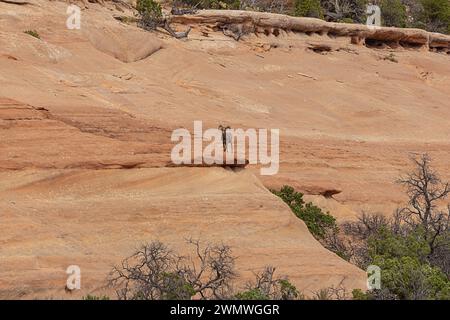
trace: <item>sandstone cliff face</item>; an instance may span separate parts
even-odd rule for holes
[[[139,243],[156,239],[167,241],[174,249],[185,250],[183,237],[191,236],[230,243],[238,256],[238,267],[244,279],[267,264],[275,265],[306,293],[343,282],[348,289],[365,287],[365,273],[322,248],[311,236],[304,225],[267,188],[290,184],[308,194],[307,198],[330,210],[340,221],[353,218],[362,209],[389,213],[404,200],[401,189],[392,182],[407,168],[409,153],[428,152],[435,160],[436,167],[447,179],[450,150],[449,57],[444,50],[428,51],[437,42],[441,48],[448,43],[447,37],[427,34],[422,46],[402,45],[400,41],[422,41],[421,31],[405,31],[401,37],[393,38],[399,45],[375,45],[376,33],[369,33],[364,42],[352,44],[351,29],[362,26],[326,26],[326,32],[319,32],[322,22],[267,15],[257,19],[250,13],[236,12],[225,18],[221,12],[201,12],[192,17],[179,17],[177,28],[192,24],[193,29],[188,40],[178,41],[162,33],[148,33],[112,18],[124,12],[94,4],[83,10],[81,30],[68,30],[65,25],[67,3],[36,0],[30,6],[0,2],[0,297],[5,298],[79,297],[88,293],[100,293],[110,267],[132,252]],[[235,128],[280,128],[280,172],[274,176],[260,176],[258,165],[237,172],[223,168],[169,168],[172,130],[183,127],[192,130],[193,120],[202,120],[205,129],[226,123]],[[82,291],[70,296],[64,292],[65,268],[76,263],[82,268]],[[270,28],[269,32],[246,33],[238,42],[231,37],[249,15],[255,28]],[[40,40],[22,32],[34,29],[40,33]],[[296,25],[311,25],[311,30],[292,31]],[[349,32],[342,36],[333,34],[338,27]],[[385,58],[391,54],[395,56],[397,63]]]

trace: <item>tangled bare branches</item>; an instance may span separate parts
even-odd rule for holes
[[[324,288],[320,290],[313,293],[313,295],[312,299],[315,300],[346,300],[350,298],[350,294],[343,285],[344,278],[337,286],[333,286],[326,288]]]
[[[416,167],[413,171],[397,181],[405,187],[409,200],[409,205],[401,210],[401,219],[406,223],[412,227],[421,226],[425,233],[425,237],[430,247],[432,255],[439,244],[438,238],[448,232],[450,223],[450,204],[445,211],[437,207],[439,201],[444,200],[450,193],[450,185],[448,182],[444,183],[430,165],[431,161],[430,157],[426,153],[420,157],[411,159]]]
[[[280,300],[292,300],[299,299],[303,300],[305,297],[288,281],[287,277],[275,277],[276,268],[271,266],[267,266],[260,272],[254,273],[255,281],[247,283],[245,292],[237,295],[237,298],[246,299],[257,299]]]
[[[158,240],[142,246],[131,256],[122,261],[121,265],[113,268],[110,277],[110,285],[115,288],[119,299],[141,299],[145,300],[164,299],[190,299],[194,296],[204,299],[221,299],[227,295],[232,281],[235,277],[234,263],[235,259],[232,255],[230,247],[222,244],[218,245],[207,245],[202,247],[199,241],[191,239],[187,242],[195,248],[195,258],[186,258],[175,253]]]
[[[138,26],[146,30],[157,30],[159,27],[165,30],[173,37],[179,39],[186,38],[191,30],[190,26],[186,31],[182,32],[177,32],[172,29],[170,25],[171,24],[170,17],[165,16],[162,11],[161,5],[153,0],[137,0],[136,8],[139,14]]]
[[[353,0],[322,0],[321,4],[325,12],[325,16],[330,20],[335,21],[343,21],[346,19],[350,19],[360,23],[364,17],[365,6],[360,2]]]

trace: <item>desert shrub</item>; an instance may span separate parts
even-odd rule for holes
[[[383,215],[378,213],[370,213],[363,211],[359,216],[356,221],[342,223],[341,229],[347,234],[362,240],[367,240],[370,236],[379,232],[383,228],[390,228],[390,220]]]
[[[370,297],[368,293],[364,292],[360,289],[354,289],[352,292],[352,299],[355,300],[370,300]]]
[[[315,238],[323,240],[328,233],[335,231],[337,227],[336,220],[333,216],[328,213],[324,213],[320,208],[310,203],[305,203],[303,199],[303,194],[295,191],[293,187],[289,186],[283,186],[279,191],[271,190],[271,192],[280,197],[291,209],[297,217],[303,220]]]
[[[450,33],[450,2],[447,0],[381,0],[376,3],[380,6],[383,25],[387,26],[404,27],[415,27],[434,32],[446,33]],[[327,21],[365,23],[367,18],[366,7],[370,1],[366,0],[320,0],[321,10]],[[294,2],[294,15],[320,17],[319,12],[316,5],[312,4],[313,0],[298,0]]]
[[[178,7],[182,6],[190,8],[203,9],[226,9],[231,10],[236,9],[240,9],[241,5],[240,0],[177,0],[174,4]]]
[[[313,293],[313,300],[332,300],[333,298],[330,288],[323,288]]]
[[[247,283],[243,291],[235,293],[233,281],[237,276],[234,266],[235,259],[232,255],[231,248],[223,244],[217,245],[211,244],[201,245],[199,241],[190,239],[187,243],[193,246],[193,254],[189,256],[182,256],[174,252],[166,245],[158,240],[142,246],[128,258],[124,259],[120,265],[114,267],[110,275],[109,282],[110,287],[116,290],[118,298],[124,300],[189,300],[194,297],[202,299],[228,299],[251,300],[285,300],[304,299],[304,297],[289,280],[287,276],[275,277],[276,268],[267,265],[261,272],[254,273],[254,280]],[[87,295],[84,300],[99,300],[104,298]]]
[[[320,2],[323,9],[324,14],[325,18],[329,21],[351,23],[355,22],[358,23],[365,23],[366,19],[366,6],[369,1],[367,0],[321,0]]]
[[[447,277],[437,268],[432,266],[427,263],[422,263],[416,258],[406,256],[399,258],[387,258],[379,256],[374,259],[373,263],[379,266],[382,271],[382,285],[392,293],[396,295],[398,299],[407,300],[450,299],[450,283]]]
[[[381,269],[381,278],[382,290],[373,290],[362,296],[357,292],[353,292],[354,299],[374,299],[378,300],[395,299],[448,299],[450,284],[448,277],[444,272],[429,259],[430,249],[429,245],[425,237],[425,231],[421,228],[409,229],[409,231],[398,233],[393,229],[391,224],[391,229],[385,226],[373,232],[367,239],[366,253],[368,257],[367,264],[378,265]]]
[[[430,248],[426,240],[424,230],[421,228],[413,229],[405,235],[396,234],[385,228],[381,228],[379,232],[371,236],[368,241],[368,249],[372,262],[370,263],[380,267],[382,271],[382,283],[385,288],[399,299],[444,299],[449,298],[450,281],[444,273],[437,267],[432,266],[427,259],[430,252]]]
[[[109,300],[111,299],[107,296],[106,295],[102,296],[97,296],[88,294],[87,296],[83,296],[82,299],[83,300]]]
[[[36,30],[28,30],[24,31],[24,33],[34,37],[38,39],[40,39],[40,36]]]
[[[450,283],[448,272],[448,261],[450,249],[449,233],[450,207],[446,210],[439,209],[438,203],[443,201],[450,193],[450,186],[448,182],[443,182],[431,166],[431,158],[426,154],[416,158],[411,158],[415,168],[397,181],[405,187],[409,199],[408,206],[401,209],[394,215],[390,230],[384,228],[376,235],[371,236],[368,241],[369,253],[374,263],[382,268],[382,280],[388,290],[400,299],[449,299]]]
[[[436,241],[436,245],[432,253],[429,254],[428,259],[431,265],[435,266],[441,269],[445,273],[447,277],[450,277],[450,230],[447,230],[446,232],[438,237]]]
[[[290,9],[288,0],[241,0],[240,9],[247,10],[264,12],[281,13],[285,13]]]
[[[370,235],[367,241],[367,253],[369,257],[369,264],[377,265],[381,270],[381,282],[382,288],[378,290],[371,290],[365,293],[359,290],[353,290],[352,294],[354,300],[389,300],[398,299],[402,300],[443,299],[449,299],[450,281],[440,268],[432,265],[427,258],[430,251],[428,244],[424,237],[424,231],[419,229],[413,229],[403,234],[397,233],[383,225]]]
[[[154,30],[160,25],[163,18],[162,13],[162,9],[160,4],[153,0],[137,0],[136,6],[136,10],[138,11],[140,19],[139,18],[138,25],[141,27],[148,30]]]
[[[280,293],[279,294],[279,298],[282,300],[289,300],[298,299],[303,300],[304,298],[303,294],[300,293],[295,286],[291,283],[290,283],[288,279],[282,279],[278,281]]]
[[[426,261],[426,259],[430,251],[429,247],[424,237],[424,233],[421,229],[414,230],[404,235],[399,235],[386,228],[380,228],[378,232],[369,237],[368,242],[368,253],[372,260],[374,260],[381,255],[385,258],[393,258],[410,257],[422,262]]]
[[[199,241],[188,240],[188,243],[194,247],[194,256],[189,258],[177,254],[164,244],[158,241],[154,241],[146,245],[141,246],[134,254],[124,260],[120,266],[115,266],[110,276],[110,285],[115,289],[119,299],[128,300],[190,300],[195,294],[204,299],[222,299],[229,289],[231,281],[235,278],[234,259],[229,246],[223,245],[213,245],[209,244],[202,246]]]
[[[380,230],[387,229],[387,230],[396,229],[391,224],[391,219],[386,218],[384,215],[377,213],[368,213],[363,211],[359,216],[356,221],[345,222],[340,225],[340,232],[332,237],[327,237],[328,248],[346,260],[351,262],[365,270],[372,260],[369,254],[368,241],[371,238],[375,239],[382,231]]]
[[[299,211],[298,217],[303,220],[306,224],[311,233],[316,237],[320,239],[324,239],[328,232],[332,232],[336,227],[337,229],[336,220],[333,216],[328,213],[324,213],[320,208],[316,206],[311,203],[307,203],[304,208]]]
[[[268,297],[261,292],[261,290],[253,288],[246,291],[240,292],[235,295],[235,298],[238,300],[269,300],[269,297]]]
[[[272,189],[271,192],[281,198],[293,211],[297,211],[301,209],[303,207],[305,203],[303,199],[303,194],[299,192],[296,192],[294,188],[290,186],[284,185],[279,191]]]
[[[450,33],[450,2],[447,0],[420,0],[421,8],[415,12],[414,22],[415,21],[414,25],[417,27],[423,28],[429,31],[436,32],[446,33]]]
[[[409,198],[408,205],[400,210],[399,214],[399,218],[402,223],[413,229],[421,228],[424,233],[424,237],[430,248],[430,253],[433,254],[437,247],[445,245],[445,241],[443,242],[449,233],[450,219],[450,203],[445,210],[440,209],[439,203],[442,203],[450,194],[450,183],[442,181],[439,175],[431,166],[431,159],[426,153],[420,157],[411,159],[414,165],[414,169],[397,181],[404,187]]]
[[[340,19],[336,22],[345,23],[352,23],[356,22],[352,19],[353,18],[347,17]]]
[[[378,214],[363,213],[357,221],[345,223],[339,228],[349,240],[343,248],[352,255],[351,260],[364,269],[371,264],[381,267],[381,289],[367,292],[353,291],[353,298],[361,300],[372,299],[376,300],[407,299],[449,299],[450,285],[449,275],[450,253],[450,204],[447,210],[442,210],[439,205],[450,193],[450,184],[442,181],[437,173],[431,166],[431,159],[426,155],[412,159],[415,168],[398,180],[405,188],[409,198],[408,206],[398,209],[390,219]]]
[[[320,3],[320,0],[295,0],[294,3],[294,12],[293,12],[295,16],[310,17],[318,18],[322,19],[324,18],[323,14],[323,10]]]
[[[287,300],[304,299],[304,297],[288,279],[286,276],[278,278],[274,276],[276,268],[270,266],[266,266],[263,271],[255,274],[255,281],[247,283],[245,291],[236,294],[234,298],[241,300]]]
[[[406,8],[401,0],[382,0],[380,4],[382,23],[384,26],[393,27],[406,27],[407,23],[407,19]]]
[[[398,297],[387,289],[385,288],[381,288],[383,289],[376,289],[365,292],[359,289],[354,289],[352,292],[352,299],[355,300],[398,300]]]

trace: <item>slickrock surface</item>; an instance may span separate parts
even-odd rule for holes
[[[65,27],[67,2],[30,0],[28,5],[0,2],[0,298],[78,298],[88,293],[100,293],[111,266],[130,254],[142,242],[158,239],[166,241],[176,250],[186,250],[184,239],[190,236],[229,243],[235,248],[239,269],[244,279],[267,264],[275,265],[306,293],[342,282],[349,289],[365,287],[365,273],[321,247],[306,228],[268,188],[289,184],[305,192],[308,199],[327,209],[341,221],[354,218],[361,209],[389,213],[405,200],[401,188],[392,182],[407,169],[409,154],[427,152],[434,158],[436,169],[449,179],[450,133],[450,57],[446,52],[447,37],[427,34],[427,40],[420,46],[398,40],[388,42],[368,36],[355,42],[351,36],[322,32],[286,29],[246,33],[237,42],[232,38],[241,27],[234,22],[225,29],[223,23],[181,20],[172,26],[183,31],[188,22],[193,28],[188,40],[176,40],[161,32],[149,33],[113,18],[118,15],[133,16],[128,7],[108,2],[104,6],[90,3],[83,7],[81,30],[69,30]],[[204,129],[226,124],[234,128],[280,128],[280,172],[273,176],[259,176],[259,166],[249,165],[244,169],[169,167],[172,130],[183,127],[192,130],[194,120],[202,120]],[[64,292],[67,266],[78,264],[82,271],[82,290],[71,295]],[[37,30],[41,40],[25,34],[24,30]],[[201,12],[200,17],[220,14]],[[344,25],[348,30],[362,27]],[[392,52],[397,63],[388,57]],[[424,34],[413,30],[405,33]]]
[[[290,212],[289,208],[268,191],[252,174],[245,172],[236,173],[219,168],[168,168],[162,169],[104,170],[58,170],[7,172],[0,174],[0,186],[2,221],[0,276],[0,296],[4,298],[37,296],[41,297],[79,297],[90,292],[103,293],[109,291],[100,289],[112,265],[118,263],[140,244],[153,239],[160,239],[182,252],[186,251],[184,240],[191,237],[213,242],[223,242],[231,245],[237,258],[237,267],[243,279],[249,279],[254,271],[260,271],[264,265],[275,265],[281,274],[288,274],[297,285],[308,294],[320,287],[336,285],[343,281],[343,285],[349,288],[364,287],[364,273],[323,248],[309,233],[305,225]],[[82,291],[66,296],[64,289],[66,278],[65,269],[70,265],[79,265],[82,273]]]

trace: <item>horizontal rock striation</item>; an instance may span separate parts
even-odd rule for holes
[[[424,30],[417,29],[386,27],[371,27],[359,24],[335,23],[327,22],[319,19],[303,17],[295,17],[279,14],[234,10],[201,10],[194,14],[188,15],[173,16],[172,21],[176,23],[191,24],[201,24],[212,25],[222,28],[227,28],[231,25],[239,26],[239,32],[272,35],[278,36],[280,31],[310,34],[318,34],[323,36],[336,37],[348,37],[353,44],[358,44],[365,45],[369,47],[396,47],[400,46],[409,48],[426,49],[448,53],[450,54],[450,36],[436,33],[431,33]]]

